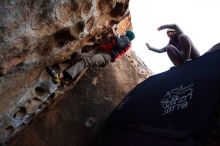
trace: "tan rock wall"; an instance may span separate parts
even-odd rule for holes
[[[121,20],[127,10],[129,0],[113,0],[109,1],[95,0],[73,0],[75,1],[68,0],[64,1],[46,0],[31,0],[27,1],[19,0],[4,0],[0,2],[0,60],[1,58],[0,67],[0,74],[6,74],[19,64],[26,65],[35,63],[48,64],[56,62],[58,60],[64,59],[70,55],[74,50],[78,49],[86,44],[91,43],[95,40],[97,40],[99,35],[104,32],[110,27]]]
[[[129,21],[128,23],[124,22],[120,24],[119,33],[125,31],[127,27],[131,27],[130,21],[131,17],[125,17],[129,14],[128,5],[130,0],[34,0],[1,0],[0,3],[0,145],[6,143],[12,138],[18,136],[16,140],[19,144],[22,138],[18,137],[26,134],[22,132],[25,127],[29,127],[30,122],[36,121],[37,125],[33,124],[27,133],[33,133],[29,136],[35,136],[37,142],[31,142],[26,139],[23,144],[32,143],[35,145],[54,144],[51,139],[50,143],[45,140],[41,141],[44,130],[48,130],[50,136],[50,127],[55,130],[57,124],[66,124],[65,121],[59,121],[60,115],[54,115],[51,112],[43,114],[39,119],[34,120],[48,106],[50,110],[55,108],[57,113],[64,112],[58,110],[64,110],[67,115],[63,118],[69,118],[75,127],[80,131],[79,122],[72,118],[77,118],[83,115],[82,109],[77,105],[77,101],[81,102],[81,97],[86,99],[81,103],[87,109],[97,112],[104,107],[102,117],[106,117],[109,113],[127,92],[139,82],[150,75],[147,68],[135,56],[128,53],[124,60],[114,63],[109,69],[107,66],[103,73],[95,72],[86,73],[85,79],[78,85],[78,81],[86,71],[85,69],[78,78],[67,87],[61,87],[53,82],[50,76],[46,71],[45,66],[55,65],[57,71],[60,72],[71,64],[65,62],[76,51],[86,50],[86,46],[91,46],[95,43],[99,43],[106,40],[109,36],[112,24],[117,24],[123,20]],[[70,93],[74,95],[74,102],[71,101],[69,106],[59,108],[58,102],[62,99],[69,99]],[[97,109],[96,108],[100,101],[109,101],[107,107],[102,106]],[[71,114],[71,106],[79,108],[80,109]],[[56,131],[52,131],[53,139],[57,139]],[[80,89],[70,91],[76,84]],[[89,100],[94,100],[98,103],[89,104]],[[81,123],[86,119],[79,118]],[[48,125],[55,120],[54,125]],[[76,137],[75,139],[76,143],[80,143]],[[83,92],[86,92],[87,97],[85,98]],[[114,103],[107,100],[114,99]],[[99,91],[102,96],[99,100]],[[41,133],[34,134],[35,130]],[[46,122],[45,126],[39,124]],[[72,135],[77,137],[77,132]],[[51,118],[51,115],[56,117],[55,119]],[[60,128],[60,133],[66,132],[61,130]],[[108,79],[104,76],[108,76],[111,80]],[[110,87],[106,88],[108,84]],[[111,82],[115,84],[109,84]],[[122,69],[129,68],[126,70]]]

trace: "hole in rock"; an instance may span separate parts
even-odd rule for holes
[[[7,126],[9,127],[5,128],[5,132],[6,136],[10,136],[14,131],[14,128],[11,126]]]
[[[23,119],[27,112],[26,113],[26,108],[24,107],[20,107],[20,109],[19,107],[13,116],[13,118],[20,120]]]
[[[75,25],[76,29],[76,31],[78,34],[82,32],[84,30],[85,24],[83,21],[79,21],[81,22],[77,22]]]
[[[54,36],[55,42],[57,43],[57,47],[62,47],[67,43],[70,41],[73,41],[75,39],[71,34],[69,29],[65,28],[55,33]]]
[[[128,7],[128,5],[126,5],[123,3],[121,3],[117,2],[115,6],[111,11],[110,13],[112,17],[123,16]]]
[[[48,94],[49,93],[49,89],[48,85],[47,85],[44,83],[41,84],[41,85],[35,88],[35,93],[39,96],[44,96]]]

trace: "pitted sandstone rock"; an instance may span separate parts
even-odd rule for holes
[[[120,22],[128,9],[128,4],[129,0],[114,0],[110,1],[94,0],[73,0],[75,1],[68,0],[64,1],[44,0],[31,0],[27,1],[13,0],[4,0],[0,2],[0,52],[1,56],[0,71],[2,75],[6,74],[21,63],[30,63],[39,62],[49,64],[53,64],[58,60],[64,60],[75,50],[86,44],[91,43],[93,38],[99,35],[114,24]]]
[[[130,17],[126,17],[129,13],[128,6],[129,0],[77,0],[56,1],[52,0],[31,0],[27,1],[17,0],[4,0],[0,2],[0,91],[0,144],[4,144],[19,133],[22,128],[27,126],[40,113],[50,106],[56,101],[60,100],[60,96],[73,87],[85,72],[84,70],[77,79],[71,82],[70,86],[61,87],[53,82],[50,75],[47,74],[45,67],[53,65],[59,73],[68,67],[70,62],[68,61],[75,52],[92,51],[87,49],[88,47],[106,40],[109,36],[112,25],[116,24],[125,19],[130,20]],[[111,95],[107,95],[99,100],[94,99],[94,103],[101,103],[105,101],[112,101],[106,99],[112,99]],[[123,32],[126,28],[130,27],[130,23],[124,24],[120,28],[119,33]],[[99,81],[94,82],[94,87]],[[132,83],[126,89],[130,89]],[[122,80],[120,77],[118,81]]]

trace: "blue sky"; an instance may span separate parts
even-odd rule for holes
[[[136,52],[139,57],[144,61],[149,68],[151,68],[154,73],[159,73],[167,70],[173,65],[169,59],[166,53],[161,53],[159,54],[148,50],[145,44],[147,42],[151,45],[158,48],[162,48],[167,44],[169,40],[166,34],[166,30],[158,31],[157,32],[157,28],[161,25],[167,24],[171,24],[175,23],[180,26],[184,33],[190,37],[193,43],[200,53],[202,54],[212,47],[216,43],[220,42],[220,23],[218,19],[219,18],[218,14],[220,14],[219,4],[218,0],[184,0],[180,1],[174,0],[135,0],[130,0],[130,4],[129,7],[131,12],[133,28],[136,35],[135,39],[132,43],[132,47]]]

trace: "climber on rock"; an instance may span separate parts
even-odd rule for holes
[[[112,28],[113,35],[114,35],[112,39],[111,38],[110,43],[105,43],[98,46],[99,49],[98,50],[99,52],[93,55],[82,53],[76,55],[78,56],[75,56],[79,61],[75,64],[69,68],[68,68],[63,72],[64,78],[70,77],[69,78],[73,79],[83,70],[87,67],[102,67],[106,66],[112,62],[113,62],[126,52],[130,47],[131,46],[131,42],[135,37],[134,33],[132,31],[128,30],[127,29],[126,33],[119,36],[116,31],[117,27],[115,24]]]
[[[159,53],[167,52],[168,56],[175,66],[178,66],[183,64],[186,62],[196,58],[200,56],[199,52],[197,50],[192,43],[188,36],[186,36],[180,28],[175,24],[169,24],[167,25],[163,25],[159,27],[158,26],[158,31],[165,29],[169,29],[167,30],[167,34],[170,39],[168,45],[160,49],[155,48],[149,45],[149,43],[146,43],[146,47],[147,46],[149,50]]]

